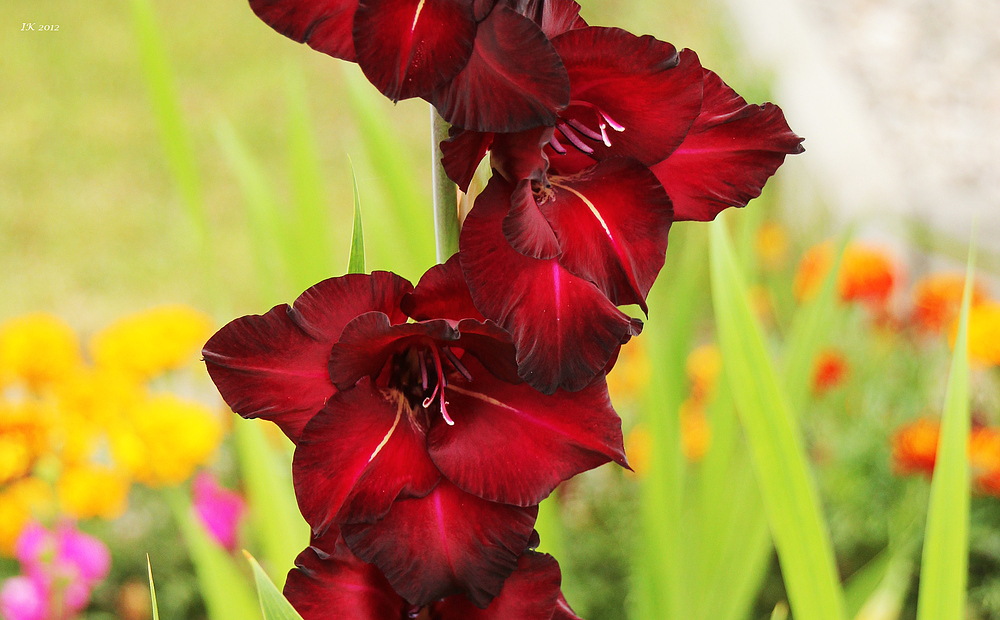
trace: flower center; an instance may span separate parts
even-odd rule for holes
[[[454,421],[448,413],[445,392],[449,382],[448,375],[456,372],[468,380],[472,379],[471,374],[451,348],[431,342],[415,345],[395,354],[392,359],[388,387],[402,395],[414,410],[418,404],[425,410],[432,409],[437,402],[438,411],[448,425],[454,425]]]
[[[556,126],[557,131],[578,150],[588,155],[593,153],[594,149],[585,142],[583,138],[603,143],[605,147],[611,147],[611,142],[606,129],[610,126],[615,132],[623,132],[626,128],[615,121],[606,113],[596,106],[588,102],[573,100],[569,105],[564,113],[560,116]],[[549,144],[558,153],[565,154],[567,150],[554,134]],[[597,130],[590,127],[581,120],[589,118],[596,124]],[[568,115],[573,110],[572,118]]]

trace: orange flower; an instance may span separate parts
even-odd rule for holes
[[[838,293],[844,301],[858,301],[881,305],[885,304],[898,278],[897,267],[888,253],[881,249],[859,244],[851,244],[845,250],[840,271],[837,278]],[[810,249],[802,258],[793,286],[794,293],[799,300],[811,299],[818,292],[822,282],[834,261],[833,246],[829,241]]]
[[[986,494],[1000,496],[1000,430],[986,427],[973,429],[969,439],[968,456],[972,474],[979,490]]]
[[[691,351],[686,360],[685,370],[692,385],[691,396],[700,403],[707,400],[713,392],[722,368],[722,359],[721,354],[717,346],[713,344],[704,344]]]
[[[778,269],[785,263],[788,248],[787,235],[783,227],[779,223],[770,222],[762,225],[757,232],[756,239],[756,250],[762,264],[766,268],[773,271]]]
[[[956,319],[959,313],[965,281],[965,274],[951,273],[943,273],[929,276],[916,284],[914,290],[914,306],[913,319],[918,326],[932,333],[939,333]],[[972,304],[976,305],[984,301],[985,296],[981,288],[974,284],[972,294]]]
[[[819,353],[814,361],[813,378],[813,391],[818,394],[824,392],[837,386],[844,378],[848,371],[848,365],[846,359],[837,351],[830,349]]]
[[[899,429],[893,437],[893,463],[898,474],[905,475],[919,473],[932,474],[934,469],[940,432],[940,426],[938,422],[925,419],[920,419]]]
[[[679,412],[680,416],[681,446],[683,454],[690,463],[697,463],[701,461],[711,444],[711,429],[701,404],[689,399],[683,402]]]

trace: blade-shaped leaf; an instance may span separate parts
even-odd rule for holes
[[[348,269],[348,273],[358,273],[362,274],[366,272],[365,259],[364,237],[360,204],[360,196],[357,181],[356,173],[352,161],[351,166],[354,194],[354,218],[352,240]]]
[[[240,468],[246,488],[255,532],[259,539],[270,574],[277,583],[282,584],[298,553],[309,544],[309,528],[299,512],[292,488],[290,476],[290,458],[272,447],[263,434],[262,421],[238,420],[234,425],[234,436]]]
[[[654,320],[649,321],[643,337],[647,344],[652,367],[652,377],[643,402],[642,418],[651,438],[649,468],[642,481],[641,494],[642,533],[636,555],[637,586],[633,615],[641,619],[686,618],[690,603],[685,580],[690,577],[683,568],[683,465],[680,442],[679,408],[686,390],[685,360],[691,344],[698,307],[699,288],[704,280],[705,239],[702,227],[684,229],[684,235],[674,235],[672,243],[684,239],[678,258],[669,267],[674,275],[673,279],[661,278],[649,294],[649,304]]]
[[[970,473],[966,454],[970,424],[969,371],[967,352],[968,320],[974,271],[975,253],[974,247],[969,250],[966,279],[958,328],[946,391],[939,444],[931,488],[921,567],[917,620],[933,620],[965,617],[966,587],[968,572],[968,544],[970,497]]]
[[[152,616],[153,620],[159,620],[158,609],[155,590],[149,557],[147,553],[147,566],[151,600],[152,612]]]
[[[210,620],[251,620],[260,617],[251,588],[236,564],[226,551],[210,539],[202,524],[195,517],[191,503],[182,487],[164,489],[164,495],[178,525],[194,566],[200,589]]]
[[[243,551],[252,568],[257,587],[261,610],[265,620],[302,620],[301,616],[282,594],[250,553]]]
[[[755,473],[781,567],[792,611],[797,620],[845,620],[843,594],[837,576],[832,547],[800,432],[781,392],[769,354],[764,345],[762,329],[752,311],[723,221],[711,225],[710,263],[713,300],[725,373],[730,383],[740,420],[745,432]]]

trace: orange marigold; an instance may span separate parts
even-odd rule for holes
[[[848,364],[843,355],[836,350],[828,349],[818,354],[814,362],[813,375],[813,392],[822,393],[837,386],[844,378],[848,371]]]
[[[859,244],[851,244],[845,250],[837,281],[839,296],[846,301],[859,301],[882,305],[886,303],[898,278],[898,268],[888,252],[880,248]],[[800,262],[793,286],[796,297],[801,300],[809,299],[817,293],[822,282],[834,261],[834,247],[829,241],[808,250]]]
[[[972,475],[978,489],[985,494],[1000,496],[1000,430],[994,428],[982,427],[973,430],[969,438],[968,455]]]
[[[1000,303],[990,301],[982,303],[970,309],[968,324],[968,354],[971,362],[980,366],[989,366],[1000,365]],[[957,330],[957,323],[952,328],[951,343],[954,347]]]
[[[914,303],[913,320],[916,325],[925,330],[934,333],[940,333],[955,320],[959,313],[965,282],[965,274],[953,273],[942,273],[929,276],[918,282],[914,288]],[[984,301],[985,296],[980,286],[974,284],[972,294],[972,304],[976,305]]]
[[[899,429],[893,437],[893,460],[896,471],[902,475],[918,473],[932,474],[934,469],[940,432],[939,422],[925,419],[920,419]]]

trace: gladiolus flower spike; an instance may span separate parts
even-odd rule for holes
[[[476,312],[462,278],[457,256],[447,263],[430,269],[416,287],[394,274],[349,275],[327,280],[306,291],[292,306],[279,306],[262,316],[247,316],[231,322],[208,341],[203,354],[212,377],[226,401],[243,417],[262,417],[278,424],[297,444],[293,462],[293,480],[299,505],[316,538],[342,536],[352,555],[377,566],[394,590],[411,605],[421,606],[461,592],[482,609],[498,595],[529,545],[538,504],[563,480],[612,460],[626,467],[620,420],[612,407],[602,372],[575,393],[559,389],[546,396],[519,380],[511,336]]]

